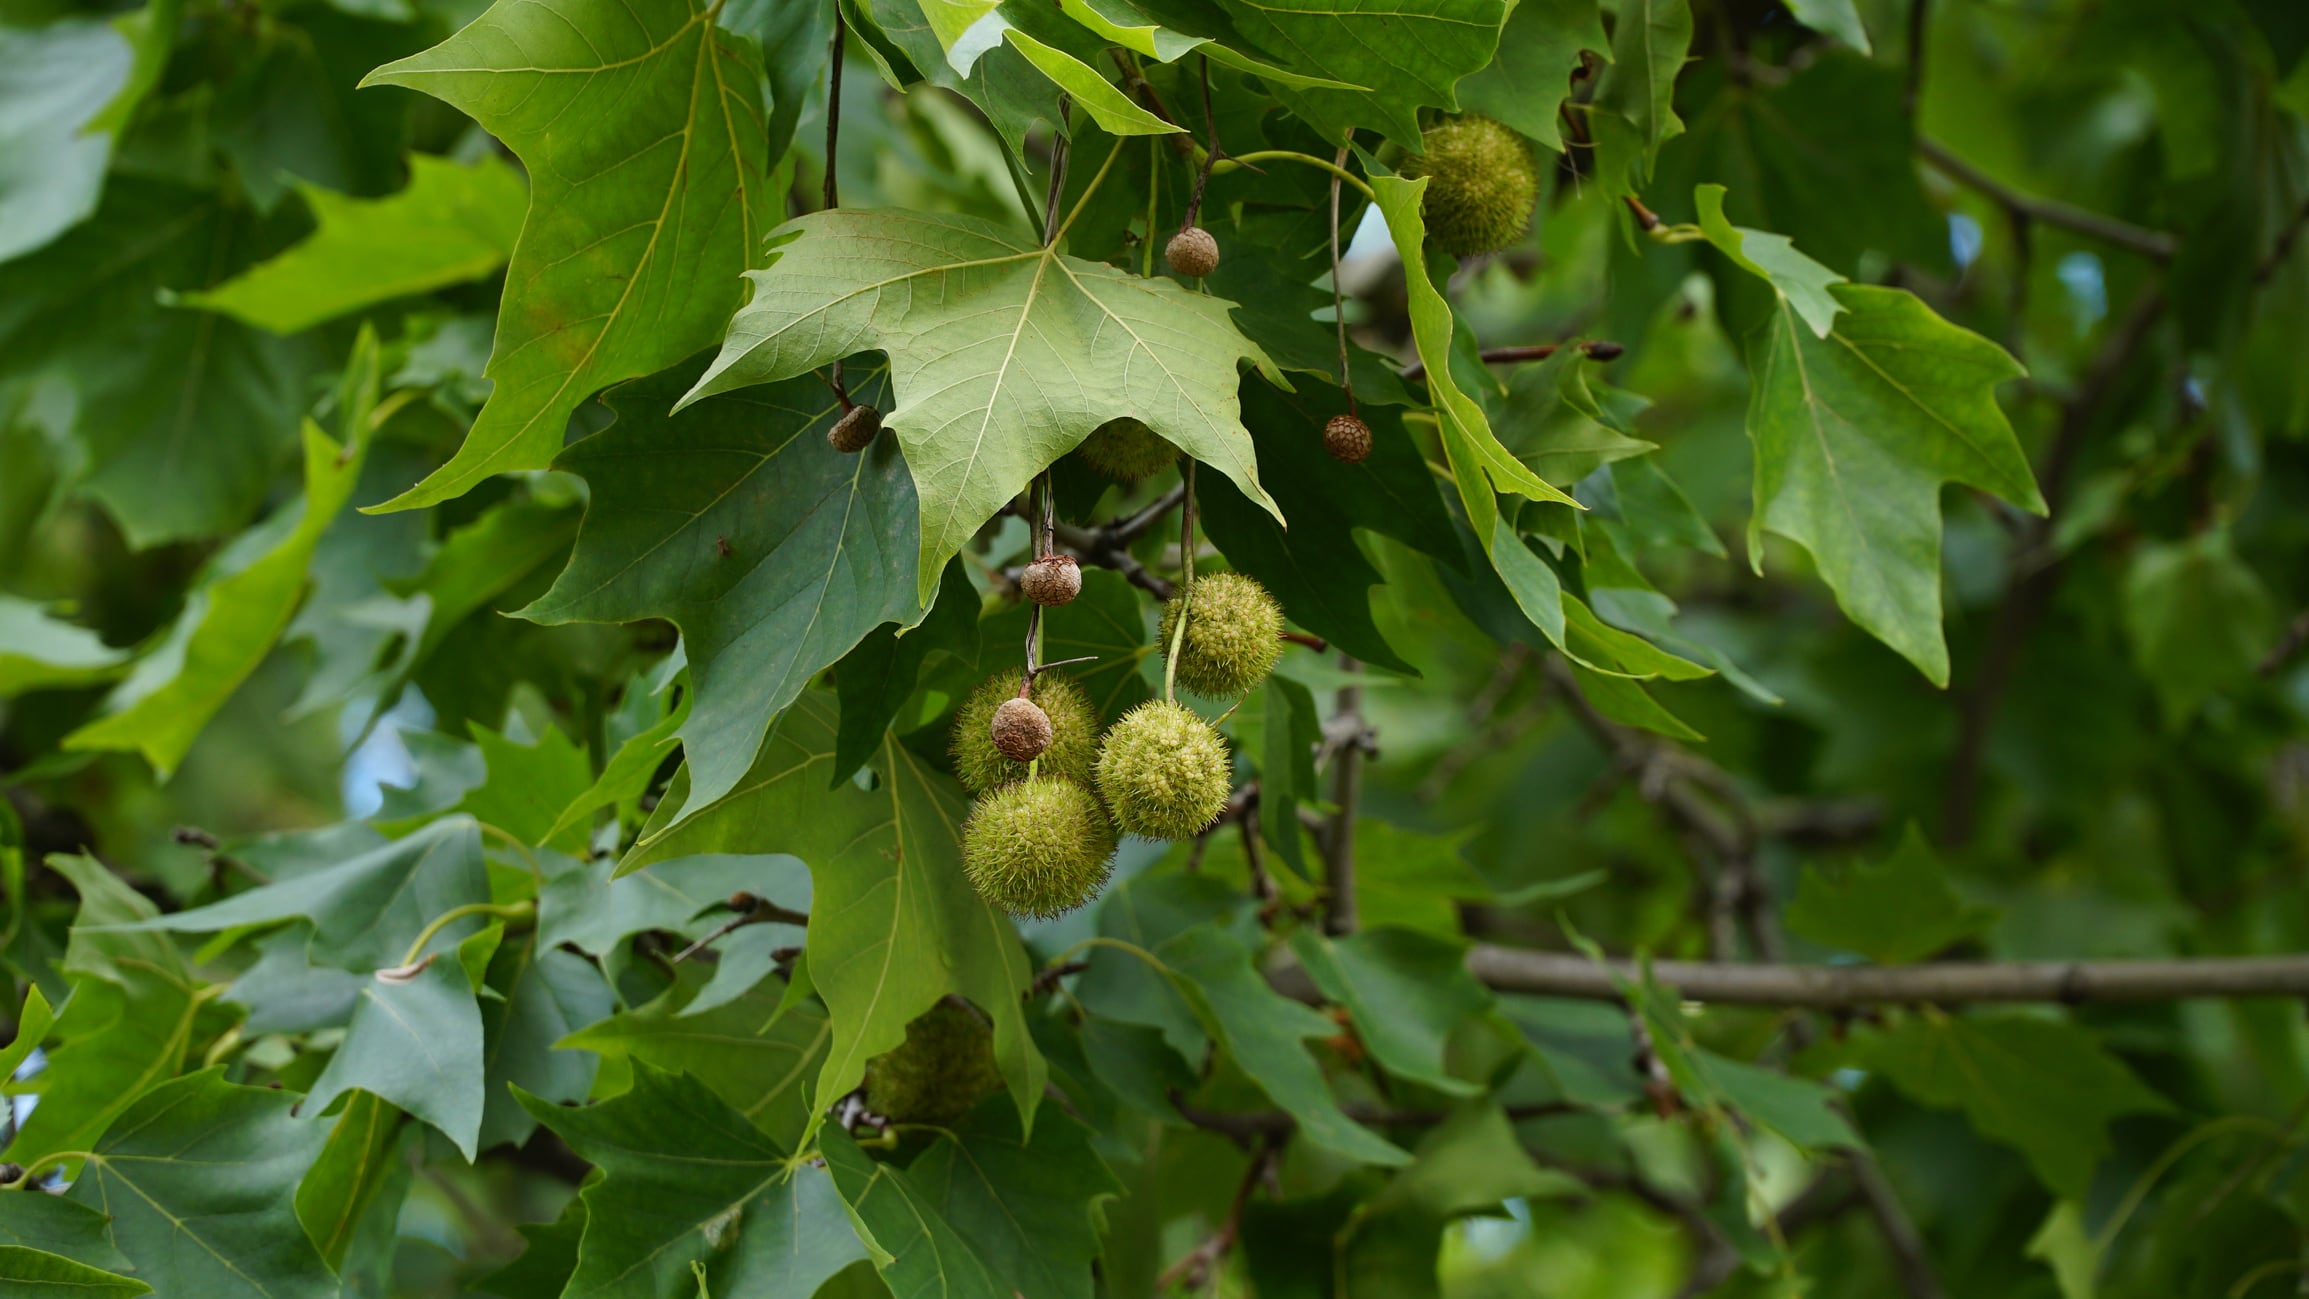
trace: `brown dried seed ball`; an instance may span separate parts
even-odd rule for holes
[[[829,444],[842,454],[857,454],[870,445],[878,434],[882,424],[882,413],[870,404],[855,404],[839,418],[826,435]]]
[[[1005,702],[1016,698],[1020,673],[1014,669],[991,674],[967,696],[954,721],[950,741],[955,773],[966,789],[976,794],[1026,777],[1028,765],[1007,758],[992,739],[992,717]],[[1038,758],[1040,775],[1087,781],[1099,724],[1099,714],[1085,690],[1057,671],[1037,674],[1028,697],[1045,712],[1051,723],[1051,739]]]
[[[1082,580],[1077,561],[1072,556],[1052,554],[1039,557],[1027,567],[1020,580],[1020,589],[1027,599],[1038,605],[1047,606],[1064,605],[1074,600],[1081,592]]]
[[[1198,226],[1189,226],[1182,229],[1169,240],[1165,252],[1166,262],[1173,271],[1192,278],[1206,277],[1214,271],[1219,261],[1219,248],[1214,236],[1207,230]]]
[[[1043,709],[1027,699],[1015,697],[1004,701],[995,709],[989,728],[994,747],[1005,757],[1016,762],[1031,762],[1048,748],[1053,734],[1052,722]]]
[[[1325,449],[1334,459],[1346,464],[1360,464],[1368,455],[1372,446],[1372,435],[1368,425],[1353,414],[1341,414],[1331,418],[1325,426],[1323,436]]]

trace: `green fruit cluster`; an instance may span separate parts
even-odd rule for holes
[[[1539,172],[1530,144],[1513,130],[1488,117],[1469,115],[1446,120],[1424,132],[1422,154],[1405,159],[1401,172],[1407,178],[1429,180],[1422,206],[1427,232],[1448,254],[1467,256],[1501,249],[1518,241],[1526,231],[1538,198]]]
[[[1224,742],[1213,727],[1181,703],[1152,700],[1129,711],[1110,728],[1101,743],[1094,770],[1097,788],[1118,827],[1148,838],[1178,840],[1192,837],[1214,823],[1232,792],[1232,767]]]
[[[962,844],[965,874],[981,896],[1013,915],[1052,918],[1074,910],[1090,900],[1106,882],[1117,843],[1115,831],[1105,809],[1085,786],[1069,779],[1039,778],[1008,784],[979,798],[964,826]]]
[[[969,1114],[980,1100],[1003,1085],[993,1052],[990,1027],[974,1010],[950,998],[942,1000],[908,1025],[903,1044],[869,1061],[865,1071],[866,1105],[872,1112],[896,1123],[950,1126]]]
[[[1279,605],[1258,580],[1238,573],[1224,572],[1197,578],[1185,592],[1164,604],[1156,646],[1166,651],[1175,635],[1182,605],[1186,608],[1186,620],[1175,671],[1176,682],[1196,694],[1215,699],[1238,699],[1263,682],[1280,658],[1285,617]]]
[[[983,793],[1027,777],[1028,764],[1004,756],[992,732],[996,714],[1005,702],[1017,698],[1018,673],[998,673],[983,680],[965,700],[951,731],[950,748],[958,778],[971,793]],[[1050,738],[1036,760],[1040,775],[1087,781],[1097,733],[1098,714],[1081,687],[1060,673],[1040,673],[1026,697],[1042,709],[1049,722]]]

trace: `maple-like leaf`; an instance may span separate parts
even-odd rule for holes
[[[768,209],[758,50],[715,26],[712,10],[692,0],[503,0],[433,49],[375,70],[363,83],[421,90],[465,112],[524,161],[531,179],[531,207],[512,255],[489,368],[495,389],[454,460],[383,508],[418,508],[456,497],[493,473],[545,467],[562,445],[569,413],[604,386],[662,370],[712,342]]]
[[[1137,417],[1193,457],[1223,471],[1249,498],[1281,517],[1259,480],[1252,443],[1238,416],[1236,362],[1247,358],[1281,383],[1265,353],[1233,326],[1224,300],[1195,294],[1164,278],[1147,278],[1040,247],[991,222],[957,215],[891,210],[835,210],[802,217],[773,232],[770,264],[749,274],[754,295],[732,322],[721,353],[682,404],[736,388],[780,380],[864,350],[888,353],[896,404],[885,420],[901,440],[922,510],[917,594],[926,605],[947,559],[1043,469],[1109,419]]]

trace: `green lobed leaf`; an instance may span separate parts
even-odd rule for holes
[[[1831,334],[1816,337],[1785,301],[1751,345],[1752,384],[1747,426],[1755,450],[1754,505],[1749,542],[1750,559],[1761,570],[1763,530],[1773,531],[1805,546],[1849,618],[1915,664],[1936,686],[1948,683],[1949,663],[1941,626],[1939,489],[1947,481],[1977,487],[2039,514],[2046,508],[2022,451],[1993,393],[1997,385],[2023,373],[1999,346],[1943,320],[1905,290],[1845,284],[1827,289],[1843,310]]]
[[[618,1006],[600,968],[584,957],[545,944],[535,929],[508,936],[490,961],[480,1003],[484,1107],[477,1143],[484,1149],[527,1142],[536,1125],[514,1096],[513,1087],[546,1103],[573,1103],[587,1097],[599,1062],[593,1054],[560,1048],[569,1034],[608,1018]]]
[[[314,1084],[305,1103],[316,1116],[354,1088],[374,1095],[445,1134],[469,1162],[475,1157],[485,1101],[482,1021],[472,985],[461,962],[437,954],[412,976],[393,971],[380,972],[364,984],[344,1040]]]
[[[826,1167],[876,1267],[893,1295],[936,1295],[944,1299],[1014,1299],[1016,1292],[1006,1278],[997,1278],[972,1245],[940,1212],[932,1196],[895,1165],[873,1161],[841,1128],[827,1128],[821,1138]]]
[[[109,1214],[108,1236],[158,1295],[197,1295],[205,1299],[334,1299],[337,1284],[296,1219],[293,1203],[297,1181],[318,1154],[326,1134],[323,1126],[291,1118],[294,1094],[228,1083],[213,1069],[164,1082],[127,1109],[94,1147],[67,1195],[73,1200]]]
[[[750,259],[776,200],[767,193],[759,51],[716,26],[712,10],[693,0],[574,0],[548,8],[517,0],[500,1],[441,45],[373,71],[362,84],[403,86],[433,96],[470,115],[526,164],[532,181],[530,214],[514,247],[489,372],[495,389],[453,461],[379,509],[415,508],[454,498],[493,473],[545,467],[560,448],[569,415],[594,391],[667,368],[712,341],[737,298],[735,278]]]
[[[555,463],[586,478],[593,493],[571,560],[550,591],[520,614],[538,622],[669,620],[680,628],[696,700],[679,732],[697,807],[726,794],[749,767],[776,718],[815,676],[882,623],[912,626],[924,615],[916,600],[915,492],[897,448],[885,437],[859,455],[842,455],[824,437],[842,410],[823,380],[811,374],[698,402],[669,417],[664,413],[698,375],[696,365],[620,388],[608,399],[620,418],[610,428],[569,448]],[[886,404],[885,385],[854,366],[856,399]]]
[[[218,902],[120,925],[125,931],[214,932],[309,918],[315,928],[309,954],[318,964],[364,972],[402,964],[410,945],[434,918],[458,906],[491,901],[479,830],[472,818],[456,816],[434,822],[405,837],[331,865],[253,888]],[[450,922],[429,944],[429,950],[442,951],[483,926],[478,916]]]
[[[49,615],[38,603],[0,594],[0,699],[35,690],[74,687],[106,681],[121,674],[132,655],[128,650],[106,646],[95,632]]]
[[[1699,223],[1710,243],[1744,270],[1768,282],[1781,302],[1796,313],[1817,337],[1827,338],[1843,305],[1829,292],[1832,286],[1845,282],[1845,278],[1801,253],[1785,235],[1732,226],[1724,212],[1725,187],[1703,184],[1694,191]]]
[[[1464,109],[1490,116],[1561,153],[1565,148],[1558,111],[1572,89],[1571,79],[1583,50],[1605,53],[1611,46],[1602,26],[1597,0],[1519,0],[1502,30],[1496,55],[1488,65],[1459,83],[1458,100]]]
[[[304,426],[305,496],[229,546],[213,563],[164,641],[139,661],[107,698],[104,715],[64,737],[67,750],[124,750],[142,753],[164,778],[173,773],[207,723],[257,667],[286,630],[306,583],[307,570],[320,538],[351,496],[367,451],[378,364],[376,335],[363,331],[349,366],[358,396],[346,414],[347,436],[342,446],[308,420]]]
[[[1369,0],[1353,5],[1337,5],[1325,0],[1245,0],[1227,7],[1239,30],[1257,49],[1289,67],[1372,89],[1365,91],[1275,88],[1279,98],[1330,140],[1338,141],[1350,126],[1374,126],[1394,140],[1408,144],[1419,139],[1418,109],[1456,107],[1455,86],[1492,61],[1511,6],[1504,0]]]
[[[392,1161],[401,1150],[402,1112],[369,1091],[354,1091],[329,1128],[327,1138],[310,1169],[299,1179],[294,1204],[298,1219],[326,1265],[340,1271],[363,1218],[390,1177]]]
[[[1015,1114],[999,1104],[983,1104],[907,1168],[905,1176],[1019,1299],[1092,1299],[1094,1261],[1101,1252],[1100,1227],[1105,1201],[1122,1193],[1123,1185],[1092,1146],[1092,1133],[1068,1115],[1050,1115],[1037,1124],[1030,1141],[1022,1136]]]
[[[1264,685],[1259,758],[1261,816],[1258,821],[1261,838],[1295,870],[1307,874],[1306,851],[1298,815],[1301,804],[1319,800],[1313,756],[1322,738],[1322,722],[1311,691],[1300,683],[1282,675],[1271,675]]]
[[[922,515],[917,597],[927,602],[947,560],[1041,471],[1107,420],[1135,416],[1192,456],[1221,470],[1251,499],[1280,516],[1259,480],[1252,444],[1238,417],[1235,364],[1247,358],[1279,380],[1263,354],[1228,321],[1229,303],[1191,293],[1166,278],[1146,278],[1035,246],[999,226],[973,218],[920,212],[836,210],[796,219],[772,234],[774,253],[766,269],[751,272],[753,298],[733,319],[722,350],[684,404],[730,389],[786,379],[864,349],[888,352],[896,404],[886,415],[912,470]]]
[[[646,870],[617,876],[615,858],[603,857],[549,873],[540,892],[540,936],[549,948],[569,944],[589,954],[606,955],[631,935],[651,930],[662,930],[697,939],[727,919],[726,912],[716,915],[734,892],[746,891],[797,911],[808,907],[810,889],[808,873],[800,859],[784,855],[707,854],[657,862]]]
[[[110,1221],[106,1214],[70,1199],[42,1193],[0,1196],[0,1245],[57,1255],[105,1272],[122,1273],[132,1271],[134,1266],[114,1245],[108,1232]]]
[[[1653,164],[1663,144],[1684,132],[1684,123],[1673,110],[1675,83],[1688,56],[1693,34],[1693,18],[1688,0],[1623,0],[1617,11],[1611,53],[1612,65],[1596,91],[1590,121],[1597,144],[1597,177],[1609,193],[1623,193],[1650,180]]]
[[[778,1012],[784,985],[770,980],[717,1007],[699,1014],[669,998],[605,1018],[573,1033],[559,1044],[564,1050],[596,1052],[604,1059],[606,1077],[611,1065],[634,1062],[694,1078],[782,1145],[799,1141],[811,1118],[806,1096],[808,1081],[822,1064],[831,1031],[826,1017],[804,1004]]]
[[[2063,1197],[2081,1197],[2090,1184],[2095,1167],[2112,1149],[2108,1124],[2121,1114],[2166,1111],[2172,1107],[2084,1028],[2060,1021],[2012,1016],[1954,1018],[1929,1013],[1905,1018],[1894,1026],[1858,1036],[1852,1054],[1861,1066],[1881,1072],[1917,1102],[1940,1108],[1960,1108],[1980,1135],[2018,1149],[2044,1184]]]
[[[1464,966],[1465,945],[1415,930],[1382,926],[1335,939],[1306,928],[1292,934],[1291,948],[1327,999],[1348,1009],[1359,1036],[1376,1061],[1394,1075],[1450,1095],[1472,1095],[1482,1088],[1447,1072],[1444,1061],[1448,1036],[1463,1022],[1491,1006],[1492,996]]]
[[[157,0],[143,8],[105,20],[67,18],[41,25],[0,27],[0,184],[0,262],[37,250],[95,211],[120,130],[163,71],[176,31],[180,7],[178,0]]]
[[[0,1288],[15,1299],[128,1299],[152,1292],[152,1288],[141,1280],[118,1275],[54,1254],[22,1246],[0,1245]]]
[[[871,790],[855,782],[828,792],[836,738],[834,706],[822,693],[806,692],[790,710],[734,793],[675,819],[676,788],[619,869],[629,871],[683,855],[733,849],[787,851],[809,863],[814,887],[808,932],[811,976],[832,1020],[832,1039],[813,1094],[813,1125],[833,1102],[859,1084],[867,1061],[901,1044],[907,1024],[949,992],[967,997],[993,1018],[995,1055],[1020,1113],[1029,1119],[1044,1089],[1047,1069],[1027,1034],[1018,999],[1032,975],[1011,923],[971,889],[959,866],[959,832],[965,809],[958,786],[888,736],[869,766],[877,778]]]
[[[1331,1037],[1338,1027],[1326,1017],[1276,992],[1252,965],[1251,953],[1237,938],[1214,926],[1205,925],[1185,930],[1155,951],[1173,987],[1197,1012],[1208,1032],[1277,1105],[1292,1114],[1306,1139],[1357,1162],[1393,1166],[1408,1161],[1406,1152],[1345,1116],[1304,1039]]]
[[[1372,182],[1378,206],[1404,265],[1414,341],[1423,364],[1447,461],[1474,534],[1497,562],[1500,515],[1495,492],[1511,492],[1535,500],[1578,506],[1577,502],[1518,461],[1494,434],[1480,402],[1460,388],[1451,371],[1454,320],[1450,304],[1436,288],[1425,260],[1422,203],[1428,180],[1407,181],[1397,177],[1376,177]],[[1545,609],[1545,597],[1535,591],[1535,607]]]
[[[1787,0],[1789,8],[1799,21],[1815,30],[1836,37],[1864,56],[1871,53],[1871,43],[1853,0]]]
[[[1965,902],[1952,887],[1919,830],[1911,824],[1896,851],[1876,866],[1859,865],[1837,877],[1807,866],[1795,897],[1786,907],[1783,920],[1790,931],[1824,945],[1853,951],[1880,963],[1892,964],[1925,959],[1960,941],[1984,933],[1999,917],[1996,908]]]
[[[147,1090],[176,1074],[191,1043],[195,1018],[201,1005],[196,976],[170,936],[163,934],[122,932],[118,927],[154,917],[155,906],[91,857],[51,855],[46,862],[80,894],[80,908],[61,968],[72,981],[72,992],[52,1028],[58,1044],[49,1051],[42,1075],[44,1094],[6,1149],[7,1159],[26,1165],[53,1154],[88,1150],[118,1115]]]
[[[826,1278],[864,1255],[824,1169],[791,1160],[787,1151],[695,1078],[639,1065],[630,1091],[588,1107],[567,1108],[524,1097],[533,1115],[603,1172],[602,1179],[584,1189],[585,1223],[565,1299],[654,1299],[695,1293],[694,1263],[704,1266],[704,1284],[720,1295],[811,1295]]]
[[[178,304],[215,311],[277,334],[290,334],[375,305],[491,275],[505,264],[513,250],[527,196],[522,177],[495,154],[466,165],[418,153],[411,156],[408,187],[383,199],[353,198],[307,184],[299,189],[318,227],[308,238],[212,288],[175,296]]]
[[[2152,682],[2169,723],[2185,721],[2205,700],[2222,691],[2250,682],[2260,661],[2278,639],[2278,612],[2265,584],[2235,553],[2228,531],[2216,527],[2179,542],[2155,542],[2142,546],[2134,555],[2124,578],[2123,621],[2136,666]]]
[[[204,287],[278,245],[280,230],[214,194],[156,180],[120,176],[109,185],[97,214],[36,254],[0,266],[0,381],[61,382],[78,406],[62,417],[79,463],[71,473],[72,490],[102,503],[135,549],[225,533],[240,528],[261,505],[283,456],[296,441],[315,349],[307,341],[278,339],[212,313],[154,310],[157,293]]]

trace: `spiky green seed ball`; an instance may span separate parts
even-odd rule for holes
[[[1124,417],[1107,422],[1092,432],[1077,448],[1077,454],[1091,467],[1107,477],[1123,482],[1135,482],[1159,472],[1174,463],[1179,450],[1137,418]]]
[[[981,1099],[1003,1085],[992,1049],[991,1030],[972,1009],[943,999],[907,1026],[905,1042],[891,1051],[868,1062],[865,1073],[866,1105],[872,1112],[895,1122],[950,1126],[966,1116]]]
[[[1427,231],[1445,251],[1461,257],[1491,251],[1516,243],[1525,233],[1538,196],[1539,172],[1530,144],[1514,131],[1491,118],[1472,115],[1446,120],[1425,132],[1422,155],[1406,158],[1400,172],[1407,178],[1429,178],[1422,207]]]
[[[993,728],[996,713],[1004,702],[1017,697],[1018,673],[1001,672],[987,678],[968,696],[958,714],[949,741],[957,777],[972,793],[981,793],[1025,778],[1028,764],[1007,758],[996,744]],[[1038,676],[1027,698],[1040,707],[1050,723],[1050,739],[1037,758],[1040,774],[1086,781],[1095,747],[1098,716],[1084,690],[1062,674],[1046,672]]]
[[[1039,778],[1006,785],[979,798],[963,828],[962,847],[965,875],[983,898],[1013,915],[1052,918],[1074,910],[1093,898],[1108,877],[1118,838],[1104,808],[1087,788],[1071,780]]]
[[[1102,740],[1095,768],[1096,786],[1120,829],[1149,838],[1177,840],[1193,837],[1217,819],[1232,791],[1232,771],[1225,744],[1216,731],[1188,708],[1175,702],[1151,701],[1132,709],[1116,722]]]
[[[1176,682],[1194,693],[1213,699],[1234,699],[1248,693],[1265,679],[1280,657],[1285,619],[1278,603],[1256,579],[1231,571],[1196,578],[1186,599],[1188,614],[1176,669]],[[1175,596],[1164,606],[1157,644],[1159,650],[1169,647],[1183,597]]]

